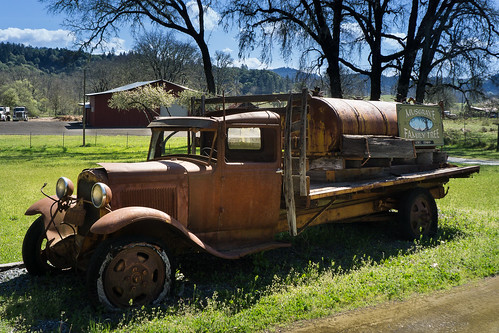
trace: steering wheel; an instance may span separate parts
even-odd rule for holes
[[[216,153],[216,150],[211,148],[212,147],[202,147],[200,151],[201,155],[208,156],[211,154],[211,155],[213,158]]]

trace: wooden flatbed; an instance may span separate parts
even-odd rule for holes
[[[445,168],[441,168],[429,171],[403,174],[399,176],[389,176],[381,179],[376,177],[376,179],[351,182],[332,183],[318,182],[311,181],[309,195],[309,200],[314,200],[336,196],[370,191],[382,188],[413,183],[418,183],[438,180],[440,182],[447,182],[449,178],[460,178],[467,177],[476,172],[479,172],[479,166],[460,167],[452,166]]]

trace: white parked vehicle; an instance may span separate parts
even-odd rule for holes
[[[10,108],[8,107],[0,106],[0,121],[10,121]]]
[[[18,121],[22,120],[24,121],[28,121],[28,112],[26,108],[27,107],[15,107],[13,112],[13,116],[12,120],[14,121]]]

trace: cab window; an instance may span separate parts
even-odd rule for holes
[[[226,152],[225,158],[228,163],[235,162],[275,162],[276,158],[276,147],[275,149],[277,132],[275,128],[245,127],[232,127],[227,129]]]

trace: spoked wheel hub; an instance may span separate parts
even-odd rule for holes
[[[166,294],[165,288],[165,284],[170,285],[170,278],[167,274],[170,270],[168,259],[164,253],[154,245],[146,243],[135,243],[123,247],[116,251],[112,258],[108,257],[108,262],[102,266],[103,271],[101,287],[106,295],[107,301],[117,307],[122,308],[152,303],[161,298],[162,294]]]
[[[423,197],[421,196],[416,198],[411,208],[410,215],[410,225],[414,233],[426,234],[432,222],[432,216],[429,207],[429,202]]]
[[[404,193],[400,199],[398,206],[398,218],[401,229],[405,237],[409,239],[418,239],[421,237],[431,237],[437,232],[438,224],[438,210],[434,199],[429,190],[424,188],[415,188]]]

